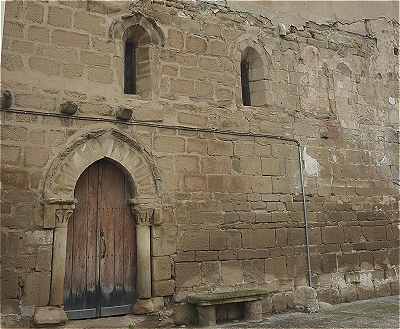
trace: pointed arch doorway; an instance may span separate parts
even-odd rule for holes
[[[64,290],[64,307],[69,319],[77,319],[126,314],[131,312],[136,298],[136,230],[135,221],[130,213],[129,202],[133,193],[128,175],[112,160],[104,158],[90,165],[81,175],[76,183],[74,196],[76,201],[76,206],[73,217],[68,221]]]

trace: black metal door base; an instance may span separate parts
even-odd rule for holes
[[[132,304],[129,304],[125,305],[116,306],[106,307],[101,307],[100,312],[100,316],[103,317],[118,315],[123,315],[128,314],[132,312]]]
[[[67,316],[69,320],[85,319],[96,318],[97,318],[97,309],[95,308],[89,308],[91,309],[74,310],[70,310],[66,311]]]
[[[131,304],[116,306],[106,307],[100,307],[100,315],[99,317],[96,308],[85,309],[79,310],[70,310],[66,311],[67,316],[69,320],[89,319],[93,318],[113,316],[119,315],[123,315],[132,313],[132,309],[133,305]]]

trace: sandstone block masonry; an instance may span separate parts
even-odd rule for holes
[[[266,18],[233,11],[223,6],[173,1],[106,2],[96,1],[23,2],[7,0],[2,50],[2,89],[10,89],[15,95],[14,112],[1,111],[1,157],[2,321],[7,325],[26,325],[37,307],[49,305],[54,231],[44,226],[44,181],[53,159],[72,150],[65,148],[81,134],[96,130],[102,123],[90,119],[113,119],[121,106],[132,109],[134,119],[174,125],[276,135],[299,140],[304,147],[305,190],[309,221],[312,281],[320,300],[335,303],[398,293],[399,254],[399,120],[398,22],[372,17],[355,33],[335,25],[320,25],[310,22],[300,28],[291,28],[285,36]],[[122,132],[136,142],[157,171],[160,204],[160,223],[151,227],[152,297],[164,297],[165,302],[181,302],[192,292],[261,287],[269,290],[274,294],[263,302],[263,312],[280,312],[292,307],[295,287],[308,285],[301,187],[296,144],[276,139],[139,125],[108,123],[108,127]],[[153,43],[150,53],[151,92],[144,95],[123,95],[123,54],[118,29],[127,28],[126,21],[146,21]],[[242,106],[240,52],[248,47],[255,49],[262,60],[265,101],[263,106]],[[81,108],[74,118],[60,118],[41,114],[57,113],[65,101],[75,102]],[[66,174],[64,182],[66,190],[72,184]],[[149,189],[140,182],[134,182],[141,190]],[[138,160],[131,158],[132,168]]]

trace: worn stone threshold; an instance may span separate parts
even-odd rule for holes
[[[81,329],[88,328],[94,329],[95,328],[123,328],[127,329],[142,328],[168,328],[173,326],[173,322],[170,320],[159,320],[157,315],[132,315],[117,316],[98,318],[94,319],[72,320],[68,321],[65,325],[57,328],[77,328]]]

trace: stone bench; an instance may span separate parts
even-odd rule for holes
[[[268,290],[258,289],[243,289],[241,290],[226,292],[204,293],[188,296],[187,302],[195,306],[198,314],[198,324],[201,326],[216,326],[216,306],[221,304],[240,303],[244,303],[244,319],[251,321],[262,320],[262,305],[261,300],[268,296],[269,294]]]

